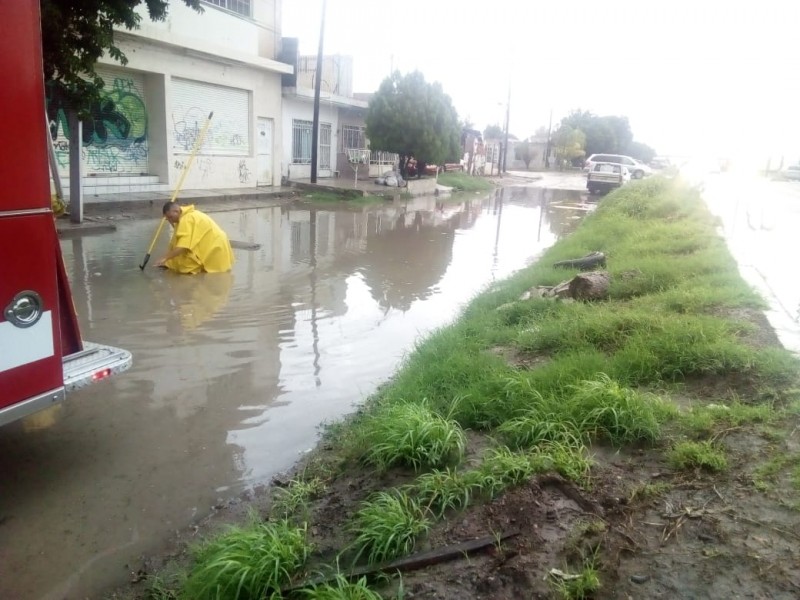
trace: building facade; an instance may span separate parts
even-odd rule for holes
[[[205,0],[201,14],[178,2],[171,3],[167,20],[153,23],[143,11],[140,30],[115,32],[115,40],[129,60],[124,67],[105,57],[96,67],[104,82],[103,100],[92,109],[92,118],[83,124],[82,149],[84,193],[88,202],[94,194],[174,190],[210,114],[214,113],[184,184],[183,188],[206,189],[266,186],[280,183],[282,152],[282,75],[292,73],[292,67],[277,60],[280,43],[281,0]],[[69,145],[74,141],[56,88],[50,88],[47,100],[50,129],[61,176],[68,175]]]
[[[323,56],[320,92],[318,155],[317,174],[319,178],[338,177],[355,177],[348,156],[357,156],[348,150],[368,150],[364,123],[368,102],[354,96],[352,89],[353,62],[351,57],[338,55]],[[283,99],[283,151],[285,168],[281,175],[289,180],[308,179],[311,173],[311,156],[313,125],[314,92],[317,60],[317,56],[300,56],[296,54],[297,42],[291,39],[285,39],[282,59],[294,67],[296,75],[284,78]],[[368,164],[359,166],[359,177],[368,176]]]

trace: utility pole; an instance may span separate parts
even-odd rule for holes
[[[549,162],[551,146],[551,141],[552,119],[552,109],[551,107],[550,112],[548,130],[546,146],[545,161],[545,167],[549,169]]]
[[[319,117],[323,56],[323,48],[326,6],[327,0],[323,0],[318,52],[315,76],[315,82],[313,112],[312,133],[311,162],[311,167],[310,182],[313,184],[317,183],[318,145],[319,139]]]
[[[509,81],[507,104],[504,139],[504,150],[502,162],[502,168],[501,175],[506,172],[509,138],[509,127],[510,109],[511,87],[511,82]]]

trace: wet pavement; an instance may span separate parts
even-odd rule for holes
[[[213,214],[232,239],[262,245],[256,251],[235,250],[237,262],[231,275],[179,276],[149,268],[143,273],[137,268],[158,222],[150,220],[120,222],[115,233],[63,239],[62,247],[85,339],[118,345],[134,352],[134,366],[127,374],[75,393],[67,403],[0,430],[0,598],[101,598],[103,591],[126,582],[141,556],[157,551],[170,536],[210,513],[212,506],[262,483],[290,467],[315,444],[320,423],[347,414],[389,377],[420,336],[452,320],[466,301],[487,285],[531,263],[558,238],[571,232],[588,209],[585,193],[529,187],[512,187],[448,200],[422,198],[370,207],[333,209],[296,204]]]
[[[769,303],[770,309],[765,313],[784,347],[800,354],[800,281],[797,277],[800,223],[800,182],[774,181],[751,175],[731,173],[727,174],[709,174],[704,179],[703,197],[712,212],[719,217],[723,234],[745,280],[757,289]]]

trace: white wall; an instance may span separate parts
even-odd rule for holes
[[[188,157],[185,152],[174,152],[171,87],[173,77],[182,78],[247,90],[250,94],[249,135],[249,152],[247,156],[204,155],[199,154],[184,183],[184,189],[255,187],[257,146],[256,131],[257,117],[271,118],[276,125],[273,134],[273,173],[279,173],[281,166],[282,131],[278,125],[281,121],[281,74],[220,59],[216,60],[186,54],[180,50],[151,43],[144,39],[130,36],[119,36],[118,43],[130,60],[126,68],[147,72],[149,79],[163,74],[163,95],[157,93],[148,107],[151,145],[160,144],[151,150],[150,172],[160,175],[162,182],[175,186],[182,171],[181,165]],[[242,177],[243,173],[251,177]]]
[[[301,100],[290,97],[283,97],[283,118],[282,123],[283,149],[282,154],[283,162],[280,174],[294,180],[310,178],[311,166],[307,165],[292,164],[292,119],[298,119],[313,121],[313,102],[307,99]],[[324,178],[333,176],[333,171],[336,167],[336,155],[339,145],[339,135],[338,108],[327,104],[323,100],[320,104],[320,111],[319,115],[320,123],[330,123],[332,129],[331,152],[331,170],[318,169],[318,177]]]
[[[152,21],[147,14],[146,8],[140,7],[136,10],[142,17],[137,34],[155,39],[174,40],[182,37],[195,39],[210,45],[223,47],[238,52],[257,56],[259,51],[259,28],[256,21],[217,8],[212,5],[202,4],[204,11],[199,13],[188,7],[181,1],[170,2],[167,18],[161,22]],[[275,12],[271,13],[265,11],[259,15],[270,20],[263,23],[273,29],[274,23],[270,22]],[[259,0],[254,0],[253,4],[257,7]]]

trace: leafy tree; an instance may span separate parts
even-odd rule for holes
[[[367,134],[372,148],[397,153],[406,158],[413,156],[417,161],[417,173],[424,172],[424,165],[428,163],[441,163],[448,160],[454,161],[460,157],[460,139],[461,131],[456,111],[449,96],[445,94],[439,83],[428,84],[421,73],[417,71],[403,76],[397,71],[382,82],[378,90],[370,100],[366,118]],[[400,170],[404,170],[402,158]]]
[[[515,156],[518,160],[522,160],[526,164],[526,169],[530,169],[530,162],[537,158],[538,154],[532,142],[529,139],[515,145]]]
[[[643,143],[634,141],[629,146],[627,152],[628,155],[648,164],[657,155],[656,151],[648,145]]]
[[[562,124],[582,131],[586,136],[585,153],[589,155],[597,153],[612,153],[623,154],[632,141],[633,137],[627,117],[613,116],[597,116],[588,111],[583,111],[579,109],[574,111],[562,120]]]
[[[498,140],[504,138],[504,131],[499,125],[495,124],[486,127],[484,131],[484,139],[491,139]]]
[[[586,154],[585,148],[586,140],[586,135],[582,130],[574,128],[568,125],[562,124],[554,135],[554,144],[557,158],[560,166],[566,162],[571,163],[575,160],[582,157]]]
[[[105,52],[123,65],[127,64],[127,57],[114,42],[114,27],[123,27],[129,30],[138,28],[142,17],[134,10],[142,3],[146,4],[150,18],[156,21],[164,20],[167,16],[169,0],[40,0],[43,47],[44,77],[46,82],[53,82],[61,88],[60,92],[72,108],[85,113],[92,104],[99,102],[103,82],[94,69],[97,61]],[[202,13],[201,0],[182,0],[185,4]]]

